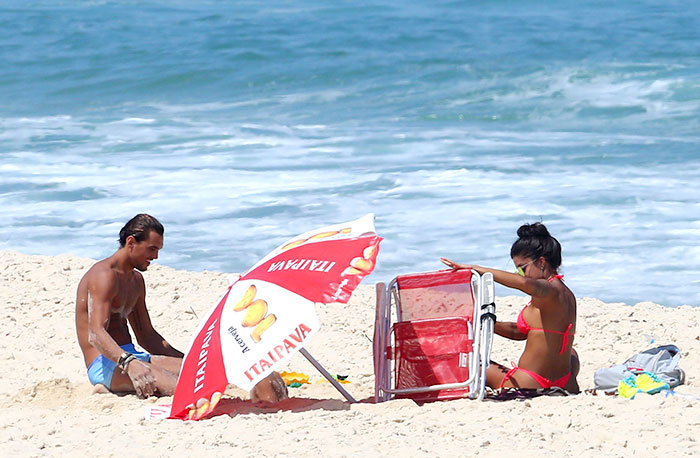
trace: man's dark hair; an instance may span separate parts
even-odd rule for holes
[[[164,236],[164,227],[156,218],[147,214],[138,214],[126,223],[126,225],[120,230],[119,239],[120,247],[124,247],[129,236],[133,236],[137,242],[141,242],[147,239],[151,231],[156,231],[160,236]]]

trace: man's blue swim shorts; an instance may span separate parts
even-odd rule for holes
[[[101,384],[111,390],[111,383],[117,363],[101,355],[100,355],[88,366],[88,377],[92,385]],[[123,350],[134,355],[138,359],[146,362],[150,362],[151,358],[150,354],[143,352],[138,352],[132,343],[131,343],[120,346]]]

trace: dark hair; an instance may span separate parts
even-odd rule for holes
[[[532,224],[525,224],[520,227],[517,232],[518,238],[513,244],[511,248],[511,258],[518,256],[529,258],[534,260],[543,256],[550,266],[556,271],[561,264],[561,246],[557,239],[551,236],[544,224],[537,222]]]
[[[119,238],[120,247],[124,247],[129,236],[133,236],[138,242],[142,242],[148,238],[151,231],[154,231],[163,237],[164,232],[164,227],[156,218],[147,214],[138,214],[131,219],[130,219],[120,231]]]

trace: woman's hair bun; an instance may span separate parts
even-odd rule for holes
[[[550,234],[545,225],[539,222],[534,222],[536,223],[522,225],[517,231],[518,238],[525,239],[535,237],[550,237]]]
[[[559,243],[555,238],[551,236],[545,225],[540,222],[522,225],[517,231],[518,238],[511,248],[511,259],[515,256],[521,256],[533,259],[543,256],[553,269],[557,270],[561,264],[561,247]]]

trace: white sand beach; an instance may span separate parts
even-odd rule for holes
[[[381,456],[423,457],[500,456],[699,456],[700,401],[688,398],[641,394],[632,400],[609,396],[585,394],[569,397],[546,397],[498,402],[463,400],[417,405],[408,399],[372,404],[374,385],[371,342],[375,307],[374,286],[361,284],[348,305],[332,304],[318,309],[323,328],[312,340],[307,349],[333,374],[348,375],[347,390],[362,403],[350,404],[327,383],[315,383],[322,377],[298,354],[285,370],[310,374],[312,384],[290,389],[290,399],[277,406],[255,405],[246,400],[248,393],[231,386],[223,402],[232,413],[196,422],[143,419],[146,405],[170,404],[172,398],[139,399],[133,395],[93,394],[75,336],[74,305],[77,282],[94,261],[66,255],[51,257],[0,251],[0,399],[7,410],[0,420],[0,442],[3,456],[234,456],[238,457]],[[579,297],[575,345],[582,363],[578,380],[582,389],[592,389],[594,370],[624,361],[632,354],[658,344],[674,343],[682,350],[680,365],[687,374],[686,383],[676,391],[700,397],[700,309],[687,306],[668,308],[648,302],[629,305]],[[154,264],[146,273],[147,302],[155,328],[178,349],[185,350],[198,322],[228,287],[228,273],[180,271]],[[519,357],[523,343],[495,337],[493,359],[508,365]],[[500,320],[514,320],[526,299],[518,295],[497,299],[497,313]],[[652,346],[648,336],[656,338]]]

